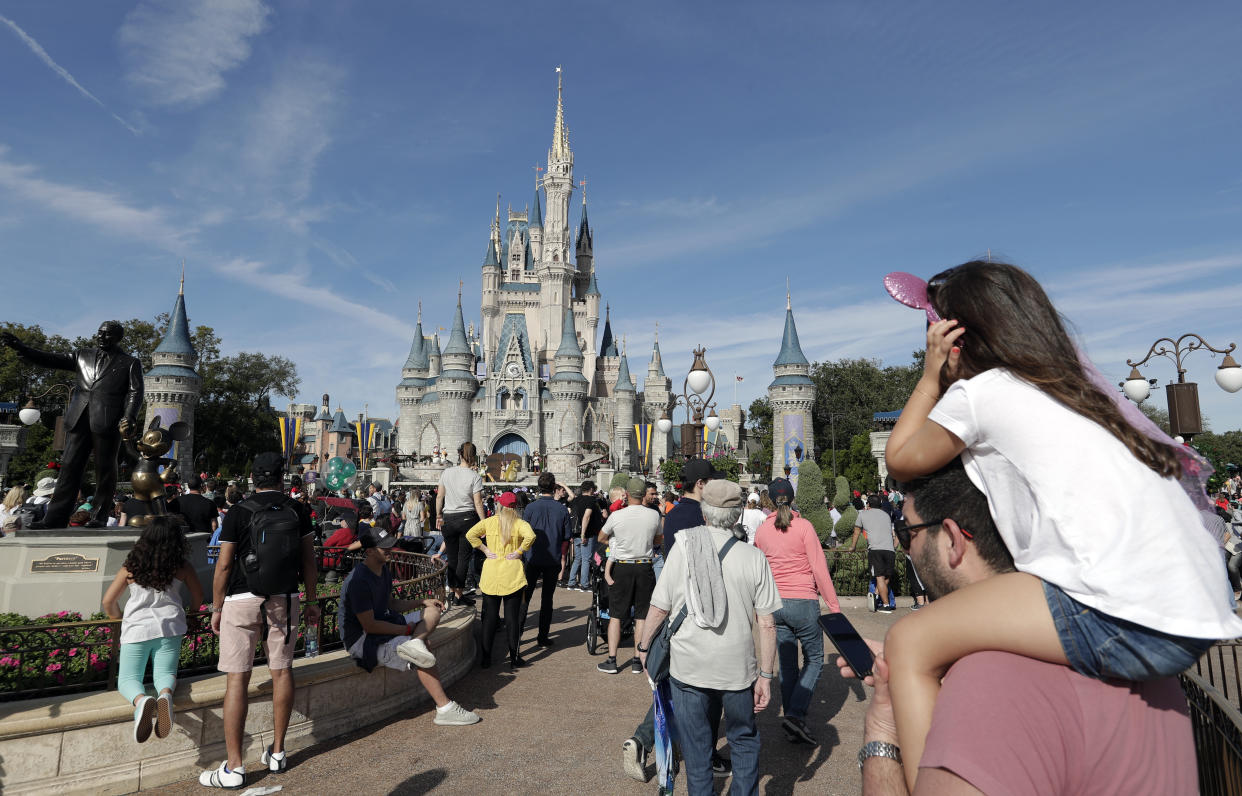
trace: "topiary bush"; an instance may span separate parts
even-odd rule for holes
[[[821,541],[830,537],[832,526],[831,516],[824,504],[825,491],[822,473],[819,467],[813,460],[808,459],[800,464],[796,498],[796,502],[802,517],[812,523]]]
[[[839,510],[843,509],[850,499],[849,481],[843,476],[838,475],[834,481],[835,491],[832,501],[833,506]]]

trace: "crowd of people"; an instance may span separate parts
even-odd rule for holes
[[[1195,754],[1186,703],[1175,678],[1218,640],[1241,637],[1242,475],[1230,465],[1219,493],[1206,495],[1207,463],[1121,400],[1075,346],[1039,283],[1015,266],[973,261],[891,292],[929,317],[924,370],[888,440],[885,462],[902,489],[855,496],[859,513],[846,552],[866,536],[876,610],[892,612],[897,552],[909,556],[913,603],[882,640],[867,640],[875,656],[871,672],[838,671],[874,686],[859,756],[864,794],[941,793],[1196,792]],[[304,481],[295,473],[287,482],[279,453],[255,458],[252,492],[193,476],[167,503],[181,523],[132,501],[117,501],[114,519],[144,529],[103,601],[109,615],[122,620],[119,690],[134,707],[134,739],[165,738],[171,725],[176,651],[186,627],[181,588],[197,603],[203,592],[186,558],[185,531],[211,532],[219,547],[212,586],[212,630],[220,635],[220,669],[228,679],[223,713],[228,759],[199,778],[205,786],[238,788],[245,783],[241,743],[255,647],[266,643],[276,729],[261,764],[276,772],[285,768],[284,738],[293,699],[293,627],[319,621],[314,602],[321,575],[341,581],[341,623],[345,646],[361,668],[413,668],[436,705],[435,724],[468,725],[480,719],[444,693],[427,640],[448,607],[481,604],[479,666],[489,670],[502,616],[510,670],[527,668],[520,642],[538,590],[536,646],[549,648],[556,589],[591,590],[608,648],[598,673],[646,673],[654,703],[621,748],[621,770],[646,782],[654,751],[662,787],[673,766],[668,744],[675,738],[689,794],[712,794],[714,778],[732,776],[731,793],[758,793],[760,744],[755,716],[769,705],[778,676],[782,728],[791,743],[818,745],[812,698],[825,661],[820,615],[841,610],[823,550],[845,542],[821,538],[797,509],[794,484],[783,478],[748,493],[700,459],[686,461],[678,494],[659,494],[656,484],[635,476],[601,494],[586,480],[575,493],[541,472],[535,491],[488,492],[478,473],[478,451],[467,441],[433,490],[388,493],[377,483],[326,516],[313,518]],[[445,558],[446,593],[418,601],[394,600],[389,557],[396,546]],[[4,496],[0,527],[21,527],[55,489],[41,479],[28,496],[20,486]],[[154,666],[154,697],[141,684],[148,661]],[[1072,456],[1048,440],[1072,440]]]

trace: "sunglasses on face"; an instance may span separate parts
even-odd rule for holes
[[[944,521],[943,519],[935,521],[920,523],[911,525],[905,524],[904,517],[902,523],[894,527],[894,531],[901,545],[904,549],[909,550],[912,540],[918,533],[927,528],[941,525]],[[967,530],[959,527],[963,535],[969,539],[973,539],[973,535]]]

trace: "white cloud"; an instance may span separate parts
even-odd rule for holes
[[[106,232],[137,238],[172,252],[179,252],[185,249],[189,235],[175,226],[163,209],[158,207],[142,208],[133,205],[118,195],[51,181],[38,176],[35,166],[10,162],[8,158],[8,147],[0,144],[0,186],[33,203],[97,227]]]
[[[332,141],[330,126],[344,76],[343,70],[327,61],[306,57],[292,59],[281,68],[270,86],[258,97],[255,108],[244,126],[241,157],[246,174],[277,195],[286,197],[293,202],[302,202],[309,196],[317,162]]]
[[[118,122],[135,135],[139,135],[139,131],[134,127],[108,108],[101,100],[79,83],[70,73],[53,59],[38,42],[14,22],[0,14],[0,22],[8,25],[23,42],[41,61],[51,69],[63,80],[78,91],[82,95],[106,111]]]
[[[144,93],[153,105],[190,108],[202,105],[216,97],[226,86],[224,75],[246,61],[251,53],[250,39],[265,31],[270,11],[261,0],[204,0],[184,3],[177,0],[144,0],[127,15],[118,35],[127,64],[127,79]]]

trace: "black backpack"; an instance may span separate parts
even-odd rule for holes
[[[248,531],[251,548],[241,562],[248,590],[256,595],[267,597],[274,595],[298,593],[301,573],[302,544],[301,540],[302,528],[301,516],[293,501],[287,499],[269,505],[252,498],[241,503],[239,507],[250,512]]]

